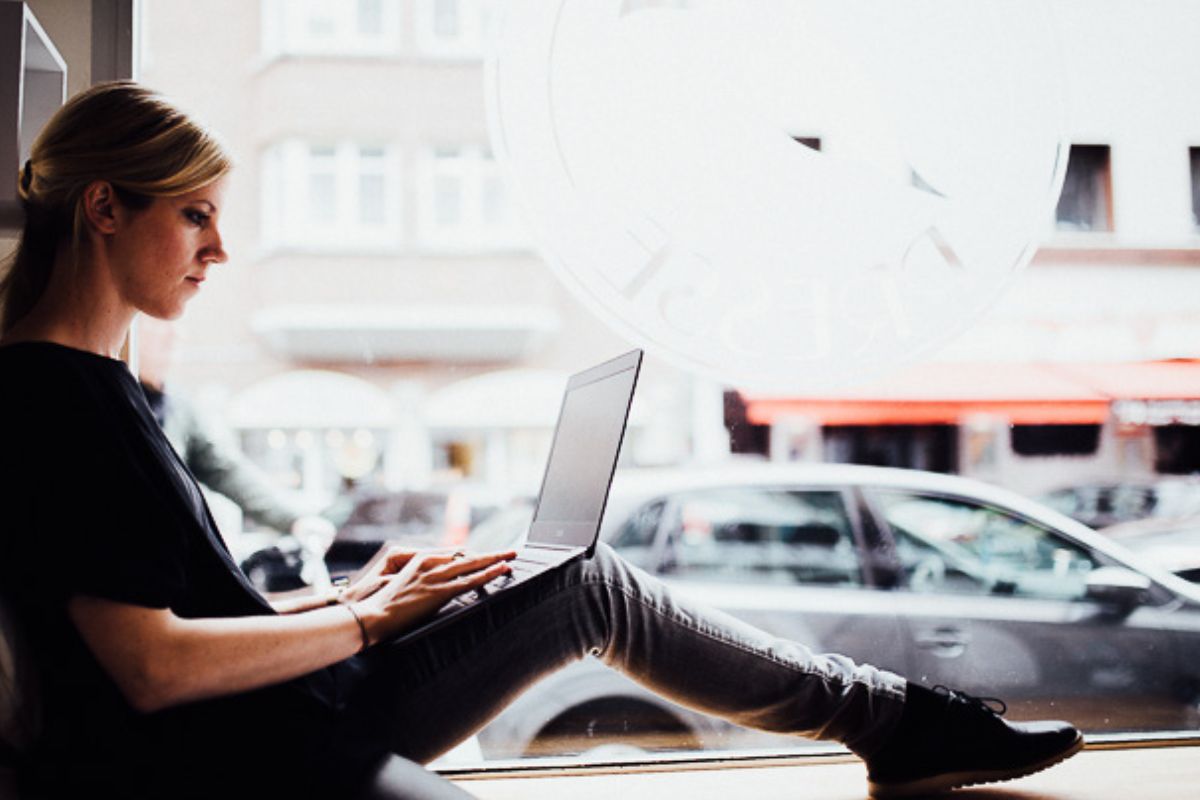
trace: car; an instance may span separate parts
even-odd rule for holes
[[[1071,518],[1015,493],[969,479],[918,471],[830,464],[794,465],[761,463],[715,468],[617,472],[600,535],[632,562],[659,576],[677,592],[728,612],[778,635],[898,672],[926,685],[944,684],[973,694],[1004,698],[1010,718],[1066,718],[1088,731],[1192,730],[1200,726],[1200,591]],[[501,759],[547,755],[597,757],[692,748],[737,749],[802,745],[803,741],[750,731],[675,705],[589,658],[537,683],[479,733],[484,758]],[[508,540],[489,530],[489,545],[513,543],[528,524],[528,511],[522,519],[512,515]]]
[[[1190,582],[1200,583],[1200,515],[1182,518],[1148,519],[1120,524],[1101,529],[1102,533],[1163,568]]]
[[[1120,480],[1093,482],[1060,488],[1038,497],[1042,503],[1095,529],[1148,518],[1181,517],[1200,513],[1200,478],[1179,476],[1148,480]]]

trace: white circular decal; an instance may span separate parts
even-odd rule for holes
[[[1052,216],[1066,161],[1058,49],[1048,4],[1031,0],[829,0],[822,2],[755,0],[504,0],[486,75],[492,142],[539,246],[570,288],[625,336],[681,366],[751,389],[808,392],[871,378],[936,346],[971,323],[1029,259]]]

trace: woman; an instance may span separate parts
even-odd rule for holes
[[[87,791],[108,797],[182,797],[220,795],[403,797],[415,788],[397,756],[426,762],[471,735],[536,678],[590,652],[678,702],[751,726],[841,741],[867,760],[874,793],[894,796],[1022,775],[1076,752],[1082,740],[1069,724],[1010,725],[973,698],[909,685],[898,676],[772,637],[722,614],[686,604],[602,546],[594,558],[520,587],[455,624],[404,647],[387,641],[449,600],[506,573],[511,551],[461,557],[393,549],[338,597],[274,606],[253,590],[228,557],[193,478],[167,443],[119,354],[135,314],[174,319],[226,257],[219,229],[231,163],[213,137],[155,94],[132,83],[100,85],[72,99],[43,130],[20,177],[28,220],[6,285],[0,367],[6,389],[0,402],[6,523],[0,533],[0,586],[21,617],[42,678],[45,730],[24,771],[32,788],[52,798]]]

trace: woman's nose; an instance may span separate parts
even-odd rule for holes
[[[211,263],[224,263],[228,260],[228,256],[223,247],[223,240],[219,232],[214,229],[212,238],[205,250],[204,259]]]

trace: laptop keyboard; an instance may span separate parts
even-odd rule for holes
[[[478,589],[458,596],[443,606],[439,613],[443,613],[472,605],[493,592],[528,580],[546,571],[562,561],[561,555],[556,553],[547,557],[541,557],[537,554],[525,553],[507,562],[512,572],[498,577]]]

